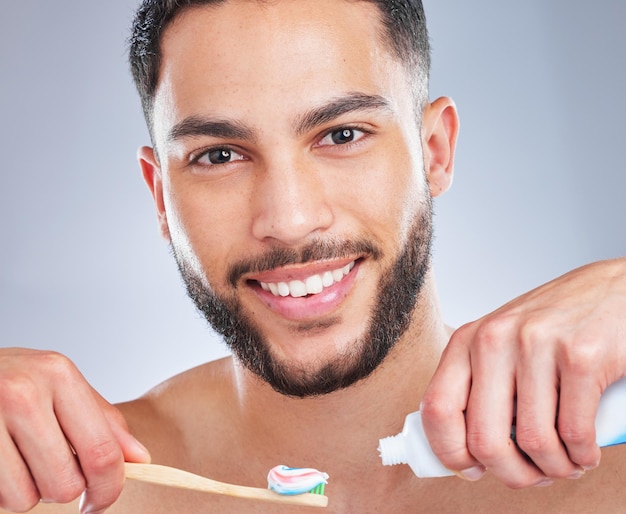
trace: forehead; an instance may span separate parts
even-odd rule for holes
[[[377,7],[370,2],[342,0],[277,0],[269,2],[250,0],[229,0],[223,3],[189,8],[181,13],[165,31],[161,44],[162,60],[154,107],[155,134],[166,129],[179,118],[196,114],[200,111],[224,111],[239,117],[277,114],[276,107],[284,114],[291,107],[295,113],[302,103],[323,103],[332,95],[350,92],[389,95],[400,79],[405,90],[409,80],[402,66],[385,45],[381,36],[382,25]]]

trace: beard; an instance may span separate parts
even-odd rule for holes
[[[408,328],[431,262],[432,230],[432,200],[426,193],[419,213],[413,220],[404,246],[395,260],[381,275],[377,288],[376,300],[365,333],[356,338],[349,353],[339,355],[330,360],[322,360],[307,367],[278,359],[272,354],[270,346],[255,321],[245,313],[235,294],[228,298],[217,296],[203,277],[185,262],[172,243],[172,250],[189,296],[215,331],[222,335],[227,345],[240,363],[281,394],[301,398],[324,395],[350,386],[367,377],[378,367]],[[337,258],[360,254],[377,261],[382,260],[382,253],[374,243],[365,240],[342,242],[316,240],[299,250],[281,247],[273,248],[263,255],[230,266],[227,275],[228,283],[235,289],[242,274],[274,269],[280,266]],[[323,322],[300,328],[303,333],[307,330],[318,331],[324,328]]]

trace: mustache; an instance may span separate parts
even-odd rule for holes
[[[353,241],[323,240],[317,239],[298,249],[279,246],[272,247],[261,254],[232,264],[228,269],[227,278],[230,285],[235,287],[243,275],[251,273],[259,273],[290,265],[303,264],[316,261],[338,259],[354,256],[370,257],[374,260],[380,260],[383,254],[382,250],[374,242],[362,239]]]

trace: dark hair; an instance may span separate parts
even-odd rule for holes
[[[154,96],[158,83],[161,59],[161,51],[160,46],[163,33],[172,21],[186,9],[196,6],[221,4],[228,0],[143,0],[135,15],[130,38],[129,59],[133,78],[140,97],[148,128],[152,133],[152,112]],[[427,99],[428,83],[430,67],[430,51],[424,11],[421,0],[349,0],[353,1],[367,1],[376,5],[380,12],[384,30],[381,36],[383,41],[406,67],[412,79],[416,105],[420,111]]]

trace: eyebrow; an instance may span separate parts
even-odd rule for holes
[[[392,112],[392,109],[388,101],[383,97],[379,95],[370,95],[358,93],[349,93],[337,98],[322,106],[311,109],[298,117],[294,125],[294,129],[299,136],[308,131],[337,118],[345,114],[360,111],[380,110]]]
[[[190,137],[205,136],[209,136],[217,138],[246,140],[250,141],[255,139],[255,135],[251,129],[243,124],[234,120],[216,119],[194,115],[186,118],[172,127],[168,134],[167,141],[172,142]]]
[[[346,114],[359,111],[382,110],[392,112],[389,102],[383,97],[379,95],[369,95],[362,93],[349,93],[332,100],[328,103],[321,106],[312,108],[296,118],[293,126],[297,135],[301,135],[312,129]],[[191,137],[204,136],[226,139],[237,139],[247,141],[254,141],[256,137],[252,129],[239,121],[194,115],[186,118],[174,125],[168,133],[167,139],[168,143]]]

